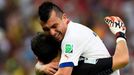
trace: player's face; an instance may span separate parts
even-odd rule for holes
[[[46,31],[58,41],[61,41],[64,37],[67,27],[67,22],[68,20],[66,16],[65,15],[64,13],[62,16],[63,17],[59,17],[57,16],[55,11],[52,11],[51,14],[50,18],[48,19],[47,23],[46,23],[42,21],[41,20],[41,25],[44,31]]]

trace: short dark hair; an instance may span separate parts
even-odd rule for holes
[[[47,21],[50,17],[52,10],[56,11],[57,14],[60,15],[58,14],[63,14],[64,13],[62,9],[53,3],[51,2],[46,1],[44,2],[39,6],[39,10],[38,13],[41,21],[47,22]]]
[[[41,33],[37,33],[32,39],[31,42],[31,46],[33,53],[37,56],[38,60],[45,64],[46,64],[50,62],[55,58],[57,57],[58,53],[58,52],[60,49],[60,43],[56,41],[53,37],[50,36],[45,34],[44,32],[39,32]]]

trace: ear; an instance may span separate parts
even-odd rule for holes
[[[65,21],[67,20],[67,15],[64,13],[62,16],[62,20]]]

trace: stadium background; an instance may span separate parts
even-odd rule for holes
[[[30,43],[31,39],[35,33],[42,30],[39,24],[38,13],[37,15],[38,7],[42,2],[47,0],[0,0],[0,75],[35,75],[34,70],[34,66],[36,62],[35,56],[33,54],[30,47]],[[98,33],[98,34],[101,38],[109,50],[112,56],[113,52],[114,54],[115,42],[114,37],[105,24],[103,20],[105,16],[112,15],[121,17],[125,23],[127,27],[127,33],[128,43],[130,55],[130,63],[124,68],[120,70],[121,74],[122,75],[134,75],[134,25],[134,0],[50,0],[57,4],[63,9],[64,9],[67,14],[71,20],[81,23],[89,27]]]

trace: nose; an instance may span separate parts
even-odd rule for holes
[[[55,36],[56,32],[55,29],[50,29],[50,35]]]

